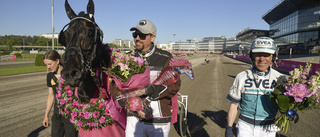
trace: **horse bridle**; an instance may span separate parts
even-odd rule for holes
[[[102,31],[97,24],[93,21],[87,18],[83,17],[75,17],[67,24],[66,24],[60,32],[59,35],[59,41],[62,36],[64,37],[64,29],[68,26],[69,26],[71,22],[78,20],[85,20],[92,23],[95,27],[95,31],[94,40],[95,38],[93,50],[91,54],[90,54],[88,59],[86,62],[84,59],[81,47],[81,44],[79,37],[79,27],[80,23],[78,21],[78,24],[76,32],[74,33],[69,41],[69,44],[75,35],[77,34],[77,38],[78,40],[77,42],[80,46],[79,48],[75,47],[71,47],[67,49],[66,53],[68,53],[69,50],[75,50],[79,53],[81,62],[81,63],[85,66],[81,68],[81,72],[84,73],[90,70],[91,74],[91,76],[95,76],[95,72],[93,72],[91,67],[91,63],[95,57],[96,55],[96,49],[98,42],[102,42],[101,41],[103,38],[103,33]],[[65,64],[66,59],[65,57],[63,61]],[[99,36],[100,38],[101,36],[100,41],[98,41]]]

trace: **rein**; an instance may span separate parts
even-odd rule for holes
[[[83,67],[81,67],[81,73],[84,74],[90,71],[90,74],[94,81],[98,87],[101,85],[100,81],[96,78],[95,73],[95,72],[91,66],[93,64],[91,64],[94,59],[96,56],[96,50],[99,41],[100,42],[101,42],[101,39],[103,39],[103,33],[99,26],[93,21],[87,18],[83,17],[76,17],[72,19],[71,19],[69,23],[65,25],[61,31],[60,32],[59,37],[64,34],[64,29],[72,23],[70,22],[77,21],[78,21],[77,24],[75,33],[74,33],[69,41],[70,44],[71,42],[75,36],[76,34],[77,41],[77,45],[79,45],[81,47],[71,47],[67,48],[66,53],[67,53],[72,50],[74,50],[81,56],[77,58],[80,58],[81,64]],[[79,37],[79,31],[80,21],[83,20],[87,21],[91,23],[95,26],[95,33],[94,37],[93,50],[91,54],[89,54],[88,60],[84,60],[83,49],[82,51],[81,44]],[[66,58],[64,58],[64,62],[66,62]],[[100,41],[97,40],[99,40],[98,38],[100,37]],[[100,62],[100,66],[101,68],[101,64]]]

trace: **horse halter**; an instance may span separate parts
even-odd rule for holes
[[[77,51],[78,54],[79,52],[81,63],[85,66],[81,68],[81,72],[84,73],[90,70],[91,74],[91,76],[94,76],[95,74],[96,73],[92,71],[91,67],[91,63],[94,59],[96,55],[96,49],[98,42],[101,42],[101,41],[103,38],[103,32],[95,22],[87,18],[83,17],[75,17],[67,24],[66,24],[60,32],[59,35],[59,42],[60,44],[64,44],[66,46],[64,41],[62,40],[65,40],[64,31],[65,28],[70,25],[71,22],[76,21],[85,20],[91,23],[95,26],[95,30],[94,39],[95,40],[93,45],[94,45],[92,53],[90,54],[88,60],[85,61],[83,55],[81,44],[79,37],[79,27],[80,23],[78,21],[76,33],[74,33],[69,41],[69,43],[71,42],[75,34],[76,36],[77,34],[77,42],[80,46],[79,48],[75,47],[71,47],[66,49],[66,53],[68,53],[68,51],[73,50]],[[64,58],[63,62],[66,62],[66,58]],[[98,41],[100,36],[100,41]]]

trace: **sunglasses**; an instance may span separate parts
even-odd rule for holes
[[[134,38],[137,38],[138,35],[141,40],[147,39],[146,38],[146,36],[150,34],[146,34],[133,32],[132,35]]]

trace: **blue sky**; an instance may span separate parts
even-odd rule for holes
[[[97,23],[104,32],[104,38],[103,42],[111,43],[115,39],[132,40],[132,36],[129,29],[134,26],[142,19],[147,19],[153,22],[157,28],[157,37],[155,43],[167,43],[175,41],[185,41],[189,39],[201,39],[205,37],[218,36],[234,37],[239,31],[249,27],[253,29],[269,29],[269,25],[261,17],[282,0],[94,0],[95,8],[95,19]],[[0,35],[17,35],[36,36],[52,32],[52,0],[0,0]],[[69,22],[69,20],[65,12],[64,4],[64,0],[54,0],[54,19],[55,33],[59,33],[63,26]],[[88,0],[69,0],[69,4],[73,9],[76,14],[82,11],[86,11]],[[174,38],[173,34],[176,34]]]

